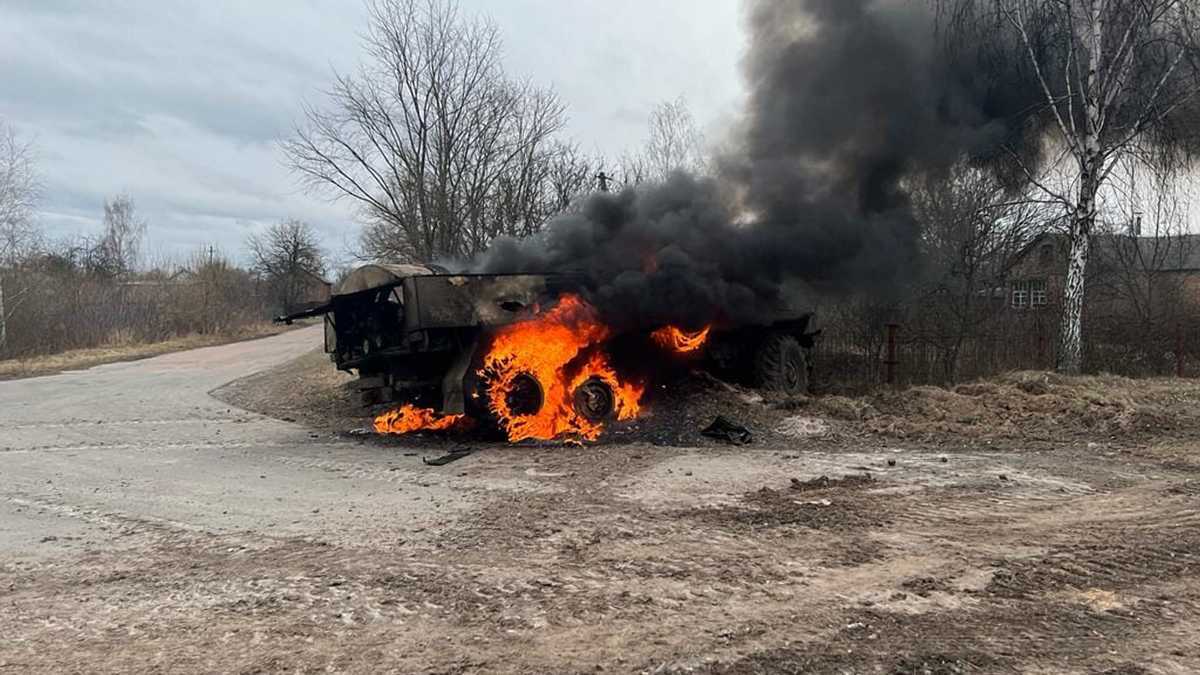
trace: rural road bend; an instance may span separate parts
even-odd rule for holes
[[[393,464],[403,453],[312,435],[307,428],[236,409],[209,396],[207,392],[237,378],[282,364],[318,346],[322,329],[311,327],[264,339],[184,352],[40,378],[0,382],[0,556],[49,555],[104,548],[150,526],[160,532],[235,533],[331,538],[387,536],[389,523],[402,526],[438,513],[447,515],[465,499],[443,486],[429,484],[421,491],[422,509],[413,508],[415,496],[397,488],[422,468],[409,459],[400,470]]]

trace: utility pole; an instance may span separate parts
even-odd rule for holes
[[[202,321],[202,333],[206,333],[214,332],[213,327],[214,321],[210,321],[209,301],[210,291],[210,286],[214,280],[213,275],[214,247],[210,244],[208,248],[209,256],[208,264],[200,277],[200,282],[203,286],[202,291],[203,298]]]
[[[7,335],[6,328],[6,313],[4,305],[3,276],[0,276],[0,354],[3,354],[6,346]]]

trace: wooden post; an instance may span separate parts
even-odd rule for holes
[[[1177,322],[1176,326],[1175,345],[1176,369],[1176,378],[1184,378],[1184,343],[1182,322]]]
[[[1037,324],[1037,358],[1036,369],[1047,369],[1047,342],[1045,332],[1042,325],[1039,320]]]
[[[896,375],[895,368],[898,363],[897,352],[896,334],[899,327],[898,324],[890,323],[886,325],[887,354],[884,362],[885,368],[885,381],[887,385],[895,385]]]
[[[7,337],[6,314],[4,304],[3,277],[0,275],[0,355],[5,351]]]

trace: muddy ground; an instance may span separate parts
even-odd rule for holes
[[[732,447],[693,435],[674,412],[647,417],[640,428],[593,446],[507,446],[460,438],[381,439],[344,433],[363,424],[320,356],[308,355],[286,367],[218,390],[221,399],[314,426],[312,433],[350,447],[334,458],[293,450],[294,463],[362,487],[361,501],[322,502],[312,520],[386,499],[402,506],[330,527],[183,528],[96,513],[121,532],[120,544],[75,550],[63,557],[6,556],[0,570],[0,672],[40,671],[559,673],[1185,673],[1200,672],[1200,453],[1195,443],[1196,389],[1158,381],[1152,393],[1124,391],[1125,410],[1154,410],[1159,426],[1087,410],[1105,407],[1116,389],[1149,386],[1088,382],[1094,401],[1054,424],[1064,431],[1030,437],[956,409],[939,422],[927,406],[914,413],[883,398],[832,402],[747,400],[735,389],[714,397],[760,434],[752,446]],[[986,407],[1017,390],[1036,398],[1067,391],[1026,392],[1019,380],[990,383],[1002,392],[917,393],[897,400],[913,406],[963,404],[953,397],[982,397]],[[426,466],[421,460],[464,445],[476,452],[444,467]],[[1012,420],[1031,413],[1017,404]]]

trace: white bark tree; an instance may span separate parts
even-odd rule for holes
[[[699,174],[707,173],[708,165],[706,142],[684,98],[680,97],[673,101],[664,101],[653,108],[648,119],[648,134],[644,147],[635,152],[622,155],[616,163],[619,170],[618,181],[627,186],[637,185],[647,181],[661,182],[677,171]]]
[[[39,184],[34,163],[34,150],[32,142],[19,138],[14,129],[0,120],[0,266],[11,265],[35,249],[41,237],[34,216],[34,212],[39,194]]]
[[[23,141],[10,126],[0,121],[0,353],[4,353],[8,340],[8,320],[21,298],[19,292],[15,302],[10,299],[9,309],[5,305],[4,269],[18,263],[35,251],[40,242],[41,234],[34,217],[34,212],[39,191],[39,184],[34,165],[32,141]]]
[[[147,228],[145,220],[138,216],[135,203],[129,195],[121,194],[110,200],[106,200],[104,206],[103,232],[91,251],[89,266],[93,272],[109,278],[115,278],[133,272],[140,260],[141,247]]]
[[[957,0],[954,16],[960,27],[965,17],[984,39],[1010,39],[1023,53],[1040,91],[1043,106],[1028,113],[1047,116],[1055,133],[1050,141],[1070,168],[1064,185],[1042,180],[1030,166],[1021,167],[1030,183],[1052,200],[1059,202],[1069,214],[1071,243],[1064,295],[1057,368],[1060,372],[1079,373],[1082,366],[1082,322],[1087,269],[1098,210],[1097,198],[1122,158],[1134,154],[1161,167],[1178,167],[1197,147],[1196,113],[1200,70],[1195,0]],[[1020,163],[1021,154],[1013,150],[1012,157]]]
[[[485,19],[464,17],[454,0],[369,0],[370,25],[364,40],[369,60],[356,75],[337,75],[329,93],[330,109],[308,108],[305,122],[282,147],[292,167],[307,187],[358,203],[367,221],[362,242],[364,256],[389,259],[422,260],[473,254],[489,243],[495,225],[489,222],[500,190],[505,198],[533,199],[535,175],[543,170],[551,138],[565,123],[564,108],[553,91],[508,77],[501,65],[502,41],[497,25]],[[533,210],[524,202],[515,208],[525,217]],[[520,227],[540,227],[541,222],[529,222]]]
[[[673,101],[663,102],[655,108],[650,117],[650,133],[645,152],[646,163],[652,177],[657,180],[664,180],[674,171],[684,171],[697,174],[706,172],[707,164],[704,136],[699,130],[695,120],[685,100],[681,97]]]

